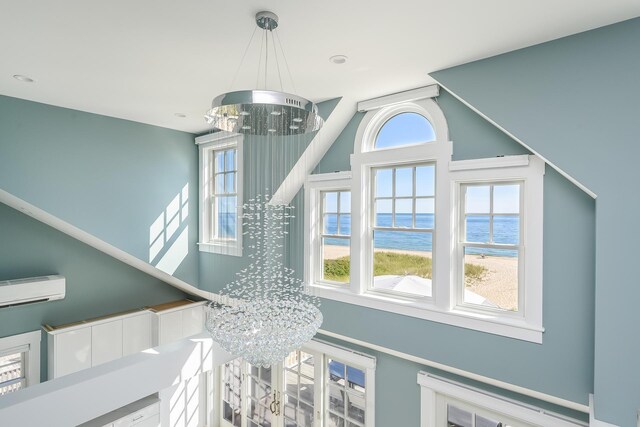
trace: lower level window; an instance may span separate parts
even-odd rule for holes
[[[253,366],[239,359],[228,362],[220,368],[220,422],[222,427],[366,427],[373,426],[373,371],[374,359],[323,343],[314,341],[309,346],[291,353],[283,363],[267,368]],[[336,350],[338,356],[327,354],[332,350]]]
[[[20,390],[26,387],[40,382],[40,330],[28,333],[0,338],[0,396]]]
[[[435,376],[421,371],[418,375],[418,383],[421,387],[421,425],[425,427],[538,427],[542,426],[573,427],[585,425],[579,421],[510,399],[453,381]]]

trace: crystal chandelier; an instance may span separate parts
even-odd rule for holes
[[[224,305],[210,304],[206,326],[215,341],[233,355],[240,356],[254,366],[270,366],[285,359],[288,354],[299,348],[313,337],[322,323],[323,317],[318,307],[318,300],[306,293],[301,280],[295,278],[294,271],[283,265],[283,244],[291,214],[291,206],[279,204],[269,204],[269,197],[258,196],[243,206],[245,235],[250,242],[249,248],[253,250],[250,265],[238,273],[238,279],[226,286],[222,294],[226,296]]]
[[[279,136],[300,135],[317,131],[323,126],[323,119],[319,116],[317,106],[312,102],[302,97],[292,94],[283,92],[282,77],[280,71],[280,61],[277,50],[276,39],[282,55],[282,61],[288,72],[288,66],[282,45],[276,31],[278,24],[278,16],[271,12],[265,11],[256,14],[256,25],[264,31],[262,41],[258,69],[258,80],[262,73],[262,50],[264,46],[264,90],[247,90],[233,91],[222,94],[213,99],[211,108],[205,115],[207,122],[217,129],[251,135],[275,135]],[[275,66],[280,84],[280,91],[266,90],[269,61],[270,38],[275,60],[270,63]],[[254,31],[238,69],[239,71],[255,35]],[[293,80],[289,72],[289,77],[293,87]]]

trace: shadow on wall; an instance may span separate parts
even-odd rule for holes
[[[188,255],[189,237],[189,228],[186,221],[189,214],[188,201],[189,203],[189,184],[187,183],[182,189],[171,201],[164,210],[151,225],[149,228],[149,263],[166,273],[173,275],[180,265]]]

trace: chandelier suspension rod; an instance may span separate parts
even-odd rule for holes
[[[293,90],[294,93],[297,93],[297,91],[289,66],[279,35],[279,34],[276,28],[274,33],[280,47],[280,50],[282,54],[289,77]]]
[[[245,59],[253,40],[256,33],[259,27],[255,27],[253,32],[248,43],[245,48],[244,52],[239,65],[236,71],[229,87],[229,91],[233,90],[233,86],[235,83],[239,74],[241,68],[244,63]]]

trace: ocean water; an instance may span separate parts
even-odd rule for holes
[[[374,248],[385,249],[432,251],[432,232],[377,231],[374,235]],[[494,220],[493,229],[494,242],[502,244],[517,244],[519,239],[519,230],[520,226],[518,217],[496,216]],[[467,242],[483,242],[489,241],[489,216],[468,216],[467,221]],[[512,257],[517,256],[517,251],[502,249],[474,248],[467,248],[466,253],[479,255],[508,256]],[[220,230],[224,236],[233,237],[235,233],[235,215],[220,214]],[[434,228],[434,214],[416,214],[416,228]],[[325,234],[338,234],[338,214],[326,215],[325,224]],[[340,214],[340,234],[349,235],[351,228],[351,218],[349,214]],[[412,227],[412,214],[396,214],[396,226],[405,227]],[[392,214],[377,214],[377,225],[390,228],[392,224]],[[327,238],[324,243],[330,245],[347,246],[349,240]]]
[[[432,251],[432,232],[379,231],[375,231],[374,236],[374,248],[386,249]],[[519,240],[519,217],[496,216],[494,220],[493,229],[494,243],[517,244]],[[467,221],[467,241],[483,243],[489,241],[489,216],[468,216]],[[481,254],[497,256],[517,256],[517,252],[512,250],[480,248],[467,248],[466,253],[471,254]],[[416,214],[416,228],[434,228],[434,214]],[[325,222],[325,234],[334,234],[338,233],[338,215],[327,215]],[[340,217],[340,234],[349,234],[351,227],[351,216],[343,213]],[[412,227],[412,214],[396,214],[396,226],[405,227]],[[392,214],[377,214],[377,222],[379,226],[388,227],[392,226]],[[329,238],[325,240],[325,244],[343,246],[348,245],[348,241],[343,239],[335,239]]]

